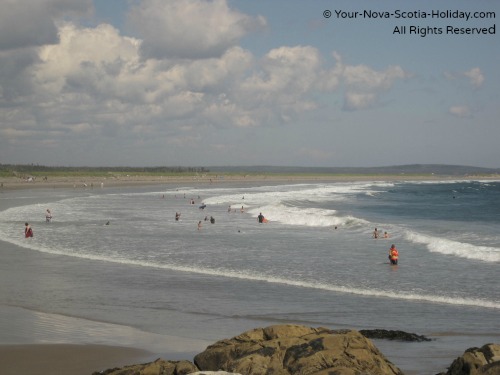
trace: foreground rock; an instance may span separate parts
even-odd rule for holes
[[[189,361],[167,361],[159,359],[154,362],[143,364],[127,366],[120,369],[116,368],[94,373],[91,375],[164,375],[185,375],[197,372],[199,369],[194,364]]]
[[[297,325],[277,325],[251,330],[233,338],[221,340],[210,346],[203,352],[195,356],[194,363],[187,361],[167,361],[159,359],[151,363],[130,366],[93,373],[92,375],[209,375],[213,374],[224,375],[296,375],[300,374],[317,375],[402,375],[402,371],[393,364],[374,346],[370,340],[357,331],[351,330],[330,330],[326,328],[314,328]],[[471,348],[453,362],[447,371],[438,375],[500,375],[500,344],[487,344],[480,348]],[[400,340],[404,337],[413,340],[421,341],[422,336],[412,334],[408,337],[392,331],[373,330],[370,334],[386,336],[377,338],[389,338],[393,336]]]
[[[264,328],[258,328],[244,333],[231,339],[222,340],[210,346],[203,352],[194,357],[194,361],[199,369],[212,371],[221,370],[243,374],[271,374],[276,375],[309,374],[324,375],[328,374],[345,375],[364,374],[379,375],[403,374],[400,370],[383,356],[381,352],[367,339],[357,331],[344,330],[340,331],[335,331],[324,328],[313,328],[296,325],[277,325]]]
[[[500,345],[496,344],[487,344],[479,348],[473,348],[467,349],[461,357],[459,357],[452,363],[447,372],[444,372],[437,375],[500,375]]]
[[[195,365],[188,361],[166,361],[159,359],[155,362],[96,372],[92,375],[185,375],[193,373],[202,374],[227,374],[260,375],[268,374],[279,375],[308,374],[325,375],[329,374],[342,375],[368,374],[373,375],[403,375],[401,371],[383,356],[381,352],[366,338],[357,331],[344,330],[335,331],[324,328],[313,328],[297,325],[277,325],[264,328],[260,328],[245,332],[231,339],[222,340],[210,346],[194,358]]]

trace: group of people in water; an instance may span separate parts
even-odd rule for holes
[[[394,243],[392,244],[389,250],[388,257],[391,265],[398,265],[399,253]],[[387,231],[385,231],[382,236],[377,228],[374,229],[372,236],[374,239],[383,238],[388,238],[390,237]],[[25,224],[25,238],[30,238],[34,236],[33,229],[27,221]],[[46,222],[50,223],[52,219],[52,215],[51,210],[47,208],[45,215]],[[261,212],[257,217],[258,223],[267,223],[268,221]],[[215,218],[212,216],[210,216],[210,220],[206,215],[204,221],[210,221],[211,225],[215,223]],[[181,212],[175,212],[175,221],[179,221],[181,216]],[[202,227],[202,221],[200,220],[197,227],[200,231]],[[203,202],[199,209],[203,210],[206,206]],[[240,210],[243,214],[244,210],[244,206],[241,206]],[[190,204],[194,204],[194,199],[190,199]],[[231,211],[231,205],[229,205],[228,210],[229,214]],[[109,221],[105,224],[109,226]],[[337,226],[334,227],[337,229]]]
[[[377,228],[375,228],[373,232],[372,238],[373,237],[375,239],[381,238],[381,236]],[[382,237],[383,238],[389,238],[389,235],[387,231],[385,231]]]
[[[25,238],[30,238],[34,237],[34,233],[32,228],[30,224],[27,221],[25,224],[25,231],[24,229],[25,234]],[[45,219],[47,223],[50,223],[52,219],[52,214],[50,209],[48,208],[47,207],[45,214]]]

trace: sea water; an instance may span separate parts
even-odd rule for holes
[[[410,374],[440,372],[468,347],[500,341],[500,181],[397,181],[392,182],[322,182],[298,184],[242,184],[222,183],[124,188],[22,191],[8,193],[11,207],[0,212],[0,240],[20,247],[37,257],[33,270],[13,291],[3,291],[0,297],[3,305],[121,325],[157,335],[167,334],[189,339],[217,340],[237,335],[247,329],[274,324],[303,324],[316,327],[367,329],[394,329],[426,335],[434,340],[430,343],[398,344],[376,341],[386,356]],[[398,266],[390,266],[387,256],[392,243],[400,250]],[[33,226],[35,237],[25,240],[23,231],[26,220]],[[53,213],[52,222],[46,224],[44,213],[48,207]],[[52,277],[37,277],[41,267]],[[257,216],[261,213],[269,220],[259,224]],[[372,234],[376,227],[382,237],[375,239]]]

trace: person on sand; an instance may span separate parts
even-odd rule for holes
[[[26,222],[25,225],[25,238],[29,238],[33,237],[33,231],[28,222]]]
[[[47,209],[46,212],[45,216],[46,220],[47,223],[51,222],[52,216],[50,209]]]
[[[378,229],[376,227],[373,232],[373,237],[374,239],[378,239],[379,237]]]
[[[388,258],[389,258],[391,265],[398,265],[399,252],[398,251],[394,244],[392,244],[390,249]]]

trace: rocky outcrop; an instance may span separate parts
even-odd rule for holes
[[[360,330],[359,332],[364,336],[371,339],[382,339],[402,341],[415,342],[431,341],[432,340],[422,335],[418,335],[414,333],[410,333],[398,330],[372,329],[374,330]]]
[[[203,352],[195,356],[194,363],[187,361],[167,361],[159,359],[151,363],[130,366],[93,373],[92,375],[256,375],[357,375],[361,374],[378,375],[402,375],[402,371],[384,357],[371,341],[359,332],[354,330],[332,330],[320,327],[314,328],[298,325],[276,325],[268,327],[251,330],[230,339],[221,340],[210,346]],[[471,348],[453,362],[447,371],[437,375],[500,375],[500,344],[487,344],[480,348]],[[400,340],[408,334],[402,335],[397,331],[374,330],[366,334],[381,335],[386,337],[374,337],[381,338],[395,337]],[[408,339],[420,341],[423,336],[409,334]]]
[[[94,373],[91,375],[185,375],[197,372],[199,369],[194,364],[189,361],[166,361],[158,358],[156,361],[150,363],[127,366],[120,369],[116,368]]]
[[[276,375],[309,374],[324,375],[328,374],[345,375],[363,374],[380,375],[403,374],[398,368],[386,359],[380,351],[367,339],[357,331],[351,330],[334,331],[326,328],[313,328],[296,325],[278,325],[265,328],[258,328],[244,333],[231,339],[222,340],[210,346],[203,352],[194,357],[194,362],[200,369],[213,371],[220,370],[245,374],[271,374]]]
[[[453,361],[447,372],[444,372],[438,375],[500,375],[500,345],[496,344],[487,344],[479,348],[470,348],[466,350],[462,356]]]

